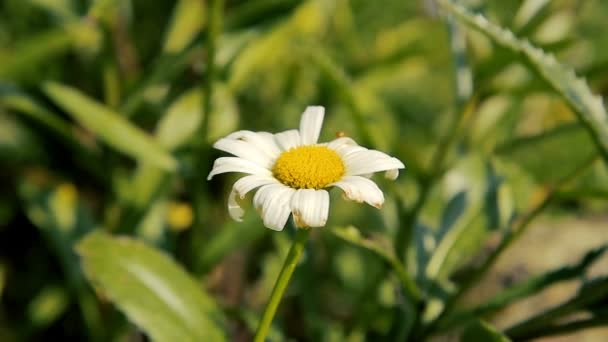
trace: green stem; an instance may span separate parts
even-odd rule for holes
[[[296,267],[304,248],[306,242],[310,233],[310,229],[297,229],[296,235],[282,268],[278,276],[270,297],[270,299],[266,307],[261,320],[259,324],[255,335],[254,342],[263,342],[267,335],[273,319],[282,298],[292,275]]]

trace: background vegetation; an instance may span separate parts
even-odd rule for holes
[[[322,141],[341,131],[367,146],[385,151],[403,160],[408,168],[395,183],[380,181],[387,200],[382,210],[343,201],[334,190],[328,226],[314,231],[273,324],[270,340],[336,341],[449,339],[518,340],[575,332],[608,324],[608,271],[597,266],[608,242],[606,231],[608,188],[608,120],[601,96],[608,91],[608,2],[599,0],[404,1],[330,0],[181,0],[177,1],[109,0],[2,0],[0,12],[0,341],[71,340],[250,341],[293,236],[291,228],[279,233],[265,229],[252,207],[241,224],[227,218],[226,199],[235,176],[222,176],[209,183],[204,180],[217,153],[209,147],[213,141],[237,129],[280,131],[294,127],[306,105],[325,105],[327,112]],[[533,235],[533,250],[523,255],[510,245],[535,229],[538,217],[550,227],[569,222],[561,232],[568,245],[554,254],[548,235]],[[572,285],[557,302],[525,311],[514,320],[501,319],[500,311],[564,283]],[[480,286],[500,258],[501,263],[517,260],[523,267],[489,290]],[[558,255],[570,257],[543,270],[530,266]],[[589,232],[589,222],[602,227]]]

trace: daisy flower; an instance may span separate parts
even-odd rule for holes
[[[358,202],[365,202],[377,208],[381,207],[384,201],[383,191],[369,178],[373,173],[384,171],[387,178],[395,180],[398,175],[398,169],[404,168],[404,164],[399,160],[384,153],[359,146],[349,137],[340,137],[328,143],[317,143],[324,117],[324,106],[308,106],[302,115],[299,130],[295,129],[273,134],[267,132],[237,131],[219,140],[212,147],[230,153],[235,157],[221,157],[216,160],[208,177],[208,181],[218,174],[233,172],[249,174],[236,181],[229,196],[228,207],[230,216],[237,221],[241,221],[244,211],[238,203],[251,191],[259,187],[253,198],[254,207],[260,212],[265,226],[274,230],[282,230],[291,214],[297,227],[321,227],[325,225],[328,217],[330,201],[327,188],[336,187],[342,189],[345,198]]]

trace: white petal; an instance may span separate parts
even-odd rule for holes
[[[344,195],[349,199],[360,203],[365,202],[377,208],[380,208],[384,202],[384,197],[382,192],[374,182],[366,178],[359,176],[344,176],[341,180],[329,185],[339,187],[344,191]]]
[[[296,191],[291,200],[291,208],[296,225],[300,227],[323,227],[327,222],[329,207],[329,194],[326,190],[300,189]]]
[[[214,176],[218,174],[229,172],[238,172],[250,174],[265,175],[270,176],[272,175],[271,171],[251,161],[236,157],[222,157],[215,160],[213,167],[211,171],[208,176],[207,180],[210,180]]]
[[[346,167],[346,175],[360,175],[389,170],[401,169],[405,167],[403,163],[397,159],[379,151],[373,150],[361,150],[357,151],[349,152],[342,156]]]
[[[216,149],[230,153],[238,157],[252,161],[266,168],[271,168],[275,162],[274,158],[272,158],[262,150],[257,147],[256,144],[242,140],[225,138],[221,138],[212,146]]]
[[[299,131],[294,129],[295,130],[290,130],[275,134],[274,136],[276,141],[280,148],[284,151],[297,147],[301,145],[301,140]]]
[[[278,157],[281,151],[275,142],[274,135],[270,133],[266,132],[255,132],[244,130],[232,133],[224,138],[227,139],[240,140],[251,144],[266,153],[269,157],[274,158]]]
[[[304,112],[301,117],[300,126],[299,130],[301,138],[301,145],[313,145],[317,143],[320,133],[324,117],[324,113],[325,109],[321,106],[308,106]]]
[[[259,189],[254,197],[254,205],[261,215],[265,226],[271,229],[279,231],[283,229],[291,212],[289,204],[292,196],[295,192],[295,190],[284,185],[280,184],[272,184],[263,186]]]
[[[244,214],[244,211],[238,202],[239,198],[243,199],[249,191],[264,185],[278,183],[278,181],[271,176],[257,175],[249,175],[239,179],[234,184],[228,199],[228,211],[231,217],[240,223]]]

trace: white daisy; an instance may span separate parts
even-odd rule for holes
[[[317,143],[324,117],[324,106],[308,106],[302,115],[299,130],[294,129],[276,134],[265,132],[239,131],[231,134],[215,143],[214,148],[233,154],[235,157],[221,157],[216,160],[207,180],[218,174],[229,172],[236,172],[248,174],[236,181],[228,199],[228,208],[230,216],[240,222],[244,213],[236,198],[243,199],[249,191],[259,188],[253,199],[254,206],[260,213],[266,227],[275,230],[282,230],[291,213],[298,227],[321,227],[326,224],[329,210],[329,194],[326,188],[337,186],[342,189],[346,198],[359,202],[365,202],[380,209],[384,201],[384,195],[375,183],[368,178],[372,173],[386,171],[386,177],[393,180],[397,178],[399,169],[404,168],[404,164],[399,160],[384,153],[359,146],[349,137],[340,137],[328,143]]]

